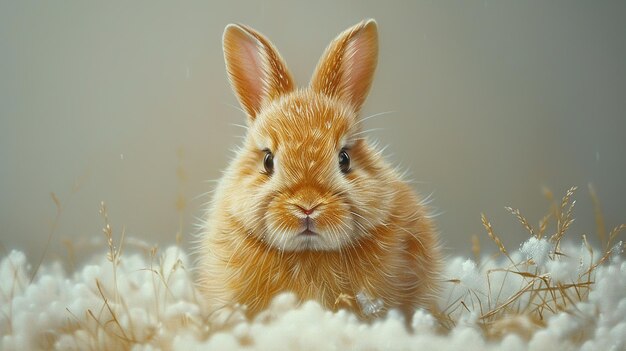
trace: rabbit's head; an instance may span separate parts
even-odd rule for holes
[[[399,189],[392,184],[399,178],[362,135],[359,111],[369,91],[376,66],[378,50],[377,27],[374,20],[366,20],[340,34],[330,45],[320,60],[308,88],[297,89],[283,60],[269,40],[251,28],[241,25],[229,25],[225,30],[223,41],[226,65],[231,84],[241,105],[247,114],[248,128],[244,144],[237,154],[225,178],[228,203],[227,213],[247,234],[277,249],[288,251],[313,250],[340,250],[347,246],[358,246],[361,239],[373,235],[372,231],[389,221],[394,195]]]

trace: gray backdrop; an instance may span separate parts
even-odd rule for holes
[[[49,192],[55,192],[64,207],[51,246],[51,258],[66,254],[62,242],[69,238],[77,247],[93,238],[101,238],[102,219],[98,213],[100,200],[106,201],[116,236],[125,227],[126,234],[162,246],[173,241],[182,227],[184,245],[188,244],[212,183],[204,180],[218,179],[243,131],[231,124],[245,122],[225,77],[220,34],[230,21],[249,24],[267,35],[279,48],[301,86],[306,84],[323,49],[337,33],[368,16],[378,20],[380,32],[380,63],[364,115],[394,111],[367,121],[368,128],[384,128],[370,134],[386,146],[390,160],[408,170],[422,194],[434,193],[434,204],[442,214],[437,219],[449,253],[469,253],[470,235],[479,233],[485,248],[493,249],[480,224],[480,213],[485,211],[508,247],[516,247],[527,235],[503,207],[509,205],[519,208],[536,223],[548,207],[540,191],[545,185],[560,195],[572,185],[580,186],[573,233],[594,235],[594,216],[586,185],[592,181],[597,187],[609,227],[626,221],[626,186],[624,182],[626,138],[626,1],[466,1],[462,2],[408,1],[314,1],[298,3],[268,0],[256,2],[169,2],[139,1],[115,3],[0,1],[0,242],[5,249],[20,248],[32,256],[41,254],[57,210]]]

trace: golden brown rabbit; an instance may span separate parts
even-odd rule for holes
[[[360,297],[382,302],[383,310],[398,308],[409,317],[416,307],[428,307],[437,291],[441,261],[437,236],[427,210],[412,189],[364,138],[359,112],[370,88],[377,62],[378,44],[376,21],[366,20],[341,33],[329,46],[320,61],[308,87],[297,89],[281,57],[269,40],[251,28],[241,25],[227,25],[223,38],[226,65],[231,84],[248,118],[248,131],[243,145],[220,180],[206,218],[199,247],[199,284],[211,306],[217,309],[235,303],[246,304],[250,317],[264,309],[278,292],[294,292],[300,300],[314,299],[330,309],[336,308],[339,297]],[[368,317],[361,304],[348,304],[360,317]]]

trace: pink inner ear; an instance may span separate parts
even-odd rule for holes
[[[353,103],[357,110],[361,106],[365,99],[372,81],[377,59],[377,49],[375,40],[370,36],[363,33],[358,33],[346,46],[343,59],[345,65],[343,78],[342,91]]]
[[[254,118],[259,111],[261,105],[266,94],[265,87],[265,72],[264,67],[263,48],[256,38],[249,34],[239,27],[230,27],[225,35],[224,49],[229,73],[231,77],[231,81],[240,102],[250,117]]]
[[[254,39],[248,37],[241,42],[236,54],[239,56],[240,64],[239,71],[236,75],[241,84],[241,90],[238,94],[245,95],[250,104],[249,109],[253,110],[256,115],[263,100],[264,90],[264,81],[263,60],[260,53],[260,48],[258,44]]]
[[[344,85],[349,89],[350,97],[353,100],[358,93],[358,86],[363,77],[368,66],[366,60],[362,57],[365,50],[360,49],[360,41],[354,40],[349,42],[344,53],[344,62],[346,62],[345,76],[344,81],[345,79]]]

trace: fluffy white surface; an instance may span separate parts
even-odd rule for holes
[[[269,309],[253,321],[246,321],[239,312],[208,317],[194,286],[187,255],[176,247],[167,248],[162,254],[124,254],[115,269],[105,255],[96,255],[91,262],[71,273],[66,273],[58,263],[43,266],[31,283],[32,268],[23,252],[12,251],[0,261],[0,350],[58,349],[62,350],[115,349],[150,350],[166,349],[183,350],[202,349],[227,350],[246,349],[269,350],[465,350],[626,350],[626,265],[619,244],[607,262],[596,269],[591,278],[594,283],[586,301],[573,303],[562,300],[563,310],[552,313],[544,311],[545,325],[539,327],[523,316],[510,316],[518,330],[532,330],[531,334],[505,332],[501,338],[488,339],[479,325],[480,316],[505,302],[528,282],[529,278],[501,270],[511,266],[512,261],[485,259],[478,266],[474,261],[459,257],[448,261],[445,280],[450,279],[441,295],[440,306],[453,322],[449,333],[442,332],[436,318],[421,310],[416,311],[412,321],[413,332],[407,331],[400,315],[392,312],[386,317],[368,324],[343,311],[332,313],[311,302],[298,305],[291,294],[277,296]],[[564,255],[555,260],[549,257],[551,245],[533,237],[521,246],[519,251],[511,254],[513,261],[532,260],[524,269],[551,276],[557,282],[572,283],[596,260],[585,246],[563,245]],[[522,309],[529,300],[523,295],[514,303]]]

